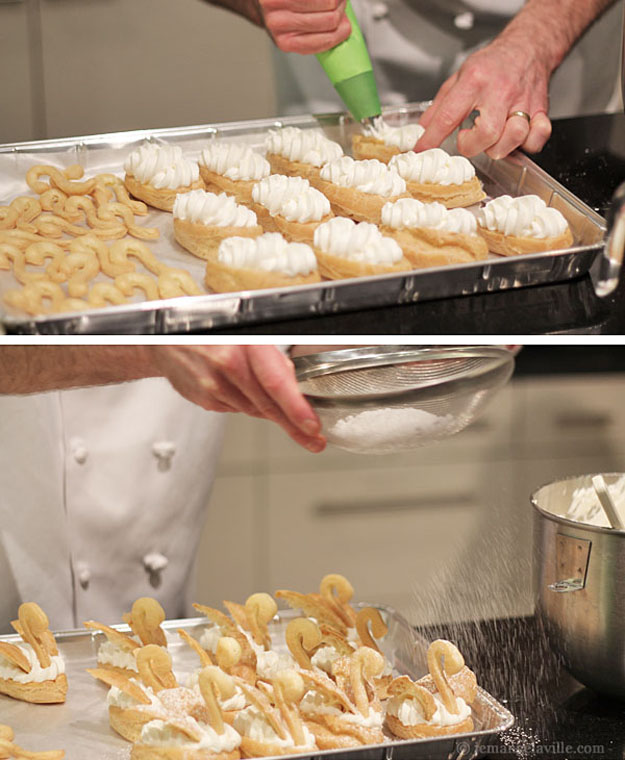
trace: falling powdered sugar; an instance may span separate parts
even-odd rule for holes
[[[438,416],[421,409],[405,407],[391,407],[368,410],[347,416],[335,423],[329,432],[333,442],[348,449],[365,453],[379,453],[417,446],[447,434],[454,428],[456,421],[452,415]]]

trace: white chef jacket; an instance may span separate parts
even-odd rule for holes
[[[510,19],[522,6],[525,0],[351,0],[368,45],[383,106],[431,100],[441,85],[473,51],[483,46],[499,33]],[[552,118],[602,112],[615,108],[621,46],[622,4],[617,2],[577,43],[551,79],[549,113]],[[320,113],[344,110],[341,102],[315,56],[282,53],[274,46],[273,54],[279,114]]]
[[[47,612],[52,629],[72,628],[91,618],[106,622],[118,622],[137,597],[148,595],[158,598],[170,618],[188,614],[193,565],[222,436],[225,415],[207,412],[182,398],[165,379],[148,379],[123,384],[21,396],[0,396],[0,632],[7,632],[21,601],[35,601]]]

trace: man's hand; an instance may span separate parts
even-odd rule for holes
[[[278,48],[286,52],[293,52],[301,54],[312,54],[328,50],[346,39],[351,31],[351,25],[345,13],[346,0],[258,0],[265,25]]]
[[[292,362],[274,346],[247,346],[225,345],[221,346],[146,346],[147,361],[162,376],[166,377],[177,391],[188,400],[210,411],[223,412],[241,412],[255,417],[268,419],[280,425],[295,442],[315,453],[323,451],[326,442],[320,431],[321,426],[315,413],[300,392],[296,381]]]
[[[527,48],[522,49],[511,41],[497,40],[470,56],[458,71],[442,85],[432,104],[420,119],[420,124],[427,129],[415,147],[417,151],[439,146],[474,110],[480,111],[472,128],[459,131],[457,141],[458,151],[469,158],[483,151],[492,158],[500,159],[519,147],[531,152],[539,152],[551,135],[551,122],[547,116],[549,69],[539,58],[529,55]],[[526,112],[530,118],[529,123],[523,116],[509,115],[516,111]]]

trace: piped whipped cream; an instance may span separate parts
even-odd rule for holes
[[[162,720],[154,720],[143,725],[140,742],[149,746],[162,747],[182,747],[197,750],[209,750],[216,753],[223,752],[231,752],[241,744],[241,737],[230,725],[224,723],[224,734],[217,734],[213,728],[190,717],[176,719],[177,724],[184,725],[200,737],[198,741],[194,741],[177,730],[174,725]]]
[[[113,685],[107,693],[107,706],[112,706],[124,709],[131,708],[141,710],[147,710],[156,715],[161,716],[165,716],[165,709],[158,697],[153,691],[151,687],[148,687],[133,678],[131,682],[140,687],[150,700],[150,705],[140,702],[130,695]]]
[[[355,160],[347,155],[337,160],[326,164],[320,171],[320,178],[340,186],[354,188],[362,192],[387,197],[399,196],[406,191],[406,183],[393,167],[375,159]]]
[[[341,257],[353,261],[377,265],[388,265],[395,264],[401,260],[403,255],[400,247],[395,240],[388,237],[384,237],[376,225],[365,222],[357,223],[345,217],[336,217],[318,226],[314,233],[314,246],[325,253]]]
[[[51,664],[45,668],[40,665],[35,652],[30,644],[25,643],[17,645],[26,657],[30,665],[30,670],[27,674],[0,654],[0,678],[21,683],[41,682],[49,680],[54,680],[61,674],[65,672],[65,664],[62,655],[50,656]]]
[[[287,738],[281,739],[264,717],[263,713],[253,706],[250,706],[239,712],[236,716],[234,720],[233,726],[239,733],[259,742],[274,744],[281,747],[292,747],[296,746],[292,737],[287,731]],[[304,745],[297,745],[302,747],[312,749],[316,747],[314,736],[304,724],[303,729],[305,740]]]
[[[311,659],[311,664],[315,667],[317,667],[324,671],[331,676],[331,670],[333,662],[337,660],[340,656],[340,655],[336,648],[332,646],[321,646],[314,654]]]
[[[328,200],[322,193],[311,186],[307,179],[276,174],[268,177],[255,184],[252,190],[252,199],[267,209],[271,215],[279,215],[290,221],[305,222],[318,221],[330,214],[330,204]]]
[[[403,179],[410,182],[446,185],[461,185],[475,177],[475,169],[467,158],[460,156],[452,156],[442,149],[434,148],[417,153],[410,151],[393,156],[388,165],[393,167]]]
[[[174,218],[200,224],[223,227],[255,227],[258,223],[255,212],[245,206],[238,204],[234,198],[223,193],[217,194],[198,189],[186,193],[177,195],[174,203],[173,212]]]
[[[471,715],[471,708],[461,697],[456,698],[459,710],[458,714],[450,713],[439,698],[434,695],[437,708],[430,720],[426,721],[422,707],[418,700],[393,697],[386,704],[386,713],[397,717],[401,723],[407,726],[413,726],[425,723],[440,726],[451,726],[462,722]]]
[[[381,209],[381,221],[383,225],[396,229],[417,228],[428,228],[455,233],[468,234],[477,234],[477,219],[469,210],[461,208],[449,209],[439,202],[424,203],[416,199],[408,198],[403,198],[393,202],[388,202]]]
[[[279,673],[285,670],[300,670],[299,666],[290,654],[286,653],[279,653],[274,650],[270,650],[257,654],[257,665],[256,670],[259,677],[267,680],[271,680]]]
[[[259,180],[268,176],[271,172],[269,162],[260,154],[247,145],[239,143],[228,143],[214,141],[202,150],[199,163],[215,173],[235,181],[248,181]]]
[[[217,624],[205,628],[199,639],[199,643],[203,648],[212,653],[216,652],[218,641],[225,635]]]
[[[109,665],[137,672],[138,670],[134,652],[123,648],[111,641],[107,640],[99,646],[97,654],[97,662],[101,664]]]
[[[529,237],[541,239],[560,236],[567,230],[567,222],[563,215],[556,209],[547,206],[543,200],[535,195],[527,195],[514,198],[508,195],[504,195],[492,200],[478,211],[478,220],[480,225],[490,230],[498,231],[506,235],[521,237]]]
[[[385,145],[398,148],[401,152],[408,151],[412,149],[426,130],[418,124],[408,124],[400,126],[392,126],[386,123],[381,115],[375,119],[372,125],[366,127],[364,131],[365,135],[372,137],[383,142]]]
[[[124,164],[125,171],[144,184],[149,184],[158,189],[172,189],[189,186],[199,179],[199,168],[198,163],[185,158],[179,146],[162,146],[146,143],[129,155]]]
[[[277,272],[290,276],[307,275],[317,269],[317,262],[312,250],[307,244],[287,242],[279,233],[266,233],[256,238],[231,237],[222,241],[218,250],[219,261],[225,265],[233,268],[256,269],[268,272]]]
[[[330,161],[334,161],[343,155],[343,150],[339,144],[329,139],[321,133],[313,130],[305,130],[295,127],[285,127],[280,129],[270,130],[264,145],[267,153],[277,154],[291,161],[297,161],[319,167]]]

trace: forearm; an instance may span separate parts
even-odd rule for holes
[[[550,73],[557,68],[576,41],[593,21],[616,0],[528,0],[523,8],[510,22],[496,40],[497,43],[510,45],[526,51],[531,50],[542,60]]]
[[[5,346],[0,349],[0,394],[22,394],[115,383],[155,376],[159,373],[153,367],[148,354],[142,346]]]
[[[246,18],[257,26],[264,26],[264,21],[258,0],[206,0],[212,5],[222,7]]]

